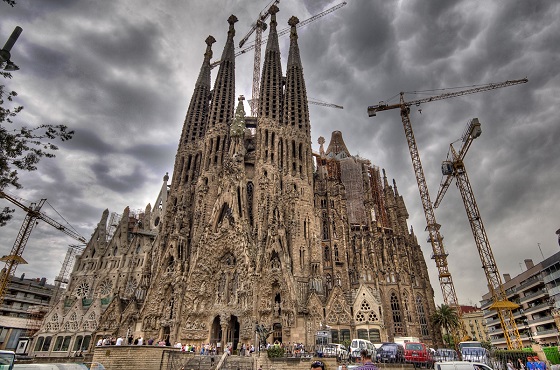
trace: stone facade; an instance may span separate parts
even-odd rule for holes
[[[320,138],[320,153],[312,152],[308,104],[296,28],[298,18],[290,18],[291,34],[286,76],[282,71],[276,24],[277,7],[273,5],[264,61],[257,117],[245,117],[243,97],[235,98],[234,15],[229,18],[229,30],[213,89],[210,80],[213,36],[206,38],[207,48],[187,113],[177,151],[172,181],[164,199],[157,215],[148,207],[142,219],[131,219],[126,209],[118,234],[106,242],[103,221],[93,237],[73,272],[68,299],[57,307],[49,317],[62,325],[75,312],[85,322],[91,315],[92,325],[79,329],[89,334],[119,336],[131,335],[194,344],[255,343],[255,325],[262,325],[273,333],[267,340],[315,345],[317,330],[329,331],[335,343],[362,336],[376,342],[390,341],[395,336],[415,336],[430,344],[441,337],[428,322],[435,308],[425,261],[413,231],[407,225],[408,212],[394,180],[391,186],[384,173],[367,160],[351,155],[338,131],[334,132],[327,149],[323,149],[324,139]],[[141,225],[145,233],[134,232],[134,225]],[[90,307],[84,308],[84,300],[92,299]],[[48,332],[48,317],[43,335]]]

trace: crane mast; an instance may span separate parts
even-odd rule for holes
[[[476,86],[471,88],[407,102],[404,98],[404,92],[400,92],[400,99],[399,103],[391,105],[380,102],[378,105],[368,106],[368,117],[376,116],[377,112],[395,109],[400,109],[401,117],[408,145],[427,225],[426,228],[429,234],[429,241],[432,247],[433,254],[431,258],[435,261],[438,272],[438,277],[444,302],[451,307],[455,308],[460,319],[460,327],[453,331],[453,335],[456,344],[463,337],[467,334],[462,320],[462,316],[451,274],[448,267],[447,256],[443,242],[443,238],[439,230],[440,226],[437,222],[430,197],[411,123],[409,114],[411,105],[419,105],[425,103],[471,94],[500,88],[522,83],[526,83],[529,80],[525,79],[515,80]]]
[[[517,325],[512,312],[520,306],[508,300],[503,285],[502,281],[476,201],[463,160],[473,140],[479,137],[481,132],[479,119],[475,118],[468,123],[466,131],[462,138],[463,144],[458,154],[451,142],[450,149],[452,160],[443,161],[442,167],[443,177],[434,205],[435,209],[439,206],[447,189],[454,178],[460,191],[472,232],[476,244],[493,302],[490,308],[497,311],[508,349],[523,348]]]
[[[28,263],[22,257],[23,252],[32,230],[35,225],[37,220],[40,219],[71,237],[85,244],[87,239],[70,229],[66,227],[39,211],[46,201],[46,199],[41,199],[39,203],[33,203],[29,206],[27,206],[5,192],[0,190],[0,198],[4,198],[27,212],[23,223],[9,255],[0,258],[0,261],[5,262],[5,266],[2,270],[0,278],[0,302],[3,300],[7,287],[19,264],[24,264]]]

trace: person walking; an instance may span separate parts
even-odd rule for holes
[[[362,366],[358,367],[357,370],[378,370],[378,368],[373,364],[370,352],[366,349],[362,349],[360,353],[361,360]]]

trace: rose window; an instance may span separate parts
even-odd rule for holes
[[[125,291],[127,294],[131,294],[135,292],[138,286],[137,282],[134,280],[129,280],[127,283],[125,290]]]
[[[87,297],[88,294],[90,289],[89,284],[85,282],[83,282],[77,287],[76,292],[76,296],[79,298],[83,298]]]
[[[108,280],[104,280],[100,285],[100,292],[103,296],[107,295],[111,292],[112,288],[112,285],[110,281]]]

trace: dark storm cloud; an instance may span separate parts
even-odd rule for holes
[[[318,150],[317,137],[324,136],[328,143],[333,130],[340,130],[351,153],[370,159],[373,164],[385,169],[390,183],[395,179],[410,215],[409,225],[413,227],[425,254],[437,300],[441,301],[436,269],[430,259],[431,247],[426,241],[425,220],[398,110],[392,110],[368,119],[366,108],[383,100],[396,104],[399,92],[479,84],[529,77],[527,84],[411,107],[411,119],[432,201],[436,196],[441,177],[440,166],[448,151],[449,144],[459,139],[468,120],[477,116],[482,123],[483,135],[474,142],[464,162],[501,272],[520,273],[518,263],[526,258],[541,259],[535,243],[541,243],[545,257],[555,252],[560,178],[560,147],[555,142],[560,135],[557,116],[560,54],[560,4],[552,1],[527,2],[439,1],[376,1],[352,0],[340,9],[298,30],[299,42],[308,96],[344,106],[343,110],[310,105],[313,149]],[[221,55],[228,28],[226,20],[231,13],[237,16],[235,43],[242,38],[268,1],[258,3],[242,0],[227,5],[217,0],[157,3],[141,0],[104,3],[19,0],[14,10],[0,6],[3,16],[0,36],[7,37],[18,23],[25,29],[12,54],[22,69],[11,82],[25,108],[21,118],[30,124],[44,122],[65,123],[77,132],[73,141],[62,143],[55,159],[41,162],[39,171],[22,175],[25,188],[17,193],[30,200],[47,197],[57,210],[86,236],[90,236],[105,207],[120,214],[126,205],[141,210],[158,195],[164,173],[171,172],[181,128],[204,54],[204,39],[211,33],[215,38],[214,61]],[[477,302],[487,288],[458,188],[452,184],[436,213],[449,254],[448,261],[460,302]],[[26,271],[56,276],[61,259],[71,239],[41,227],[32,236],[31,250],[48,250]],[[281,1],[278,15],[279,29],[283,29],[292,14],[302,21],[340,2],[336,1]],[[250,52],[236,59],[236,95],[250,96],[254,56]],[[7,249],[13,242],[23,216],[0,232],[0,243]],[[285,70],[288,36],[279,41]],[[428,96],[424,94],[405,94],[407,101]]]

